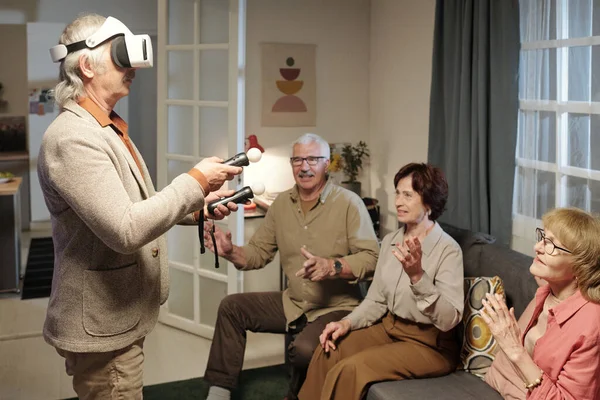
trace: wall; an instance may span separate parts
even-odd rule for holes
[[[65,24],[75,19],[82,12],[94,12],[106,16],[112,15],[122,21],[135,33],[147,32],[155,33],[157,20],[157,0],[105,0],[101,1],[93,0],[3,0],[0,4],[0,23],[52,22]]]
[[[250,165],[246,170],[245,176],[246,182],[263,181],[268,192],[287,190],[294,183],[289,164],[290,144],[300,135],[307,132],[317,133],[330,142],[356,142],[368,139],[369,123],[369,24],[370,4],[369,0],[306,0],[302,1],[288,0],[249,0],[247,6],[247,56],[246,91],[246,135],[257,134],[260,143],[266,150],[260,163]],[[261,127],[261,59],[260,42],[300,43],[317,44],[317,127]],[[368,177],[363,179],[363,195],[369,192]]]
[[[22,24],[12,24],[10,25],[0,25],[0,47],[3,51],[4,56],[0,62],[0,81],[4,86],[3,99],[9,103],[5,113],[17,116],[28,115],[27,72],[27,52],[26,25]]]
[[[0,47],[5,55],[0,63],[0,81],[4,86],[3,100],[7,102],[6,108],[0,116],[25,116],[27,126],[28,104],[27,81],[27,51],[26,24],[11,24],[9,25],[0,25]],[[21,216],[21,226],[25,229],[29,229],[30,213],[30,183],[28,177],[28,163],[26,159],[17,161],[0,161],[0,171],[11,172],[16,175],[24,177],[20,188]]]
[[[425,162],[427,158],[430,90],[435,6],[435,0],[371,0],[370,59],[370,143],[374,157],[371,157],[371,195],[380,201],[382,235],[397,228],[397,224],[394,197],[393,177],[400,167],[412,161]]]

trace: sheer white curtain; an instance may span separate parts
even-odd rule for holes
[[[521,50],[519,85],[520,105],[513,210],[513,248],[531,254],[534,241],[534,229],[541,224],[540,219],[545,212],[554,207],[573,206],[600,214],[600,0],[520,0]]]

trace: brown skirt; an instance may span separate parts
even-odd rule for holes
[[[299,394],[299,400],[333,399],[360,400],[365,395],[369,384],[381,381],[441,376],[449,373],[455,369],[458,356],[458,345],[453,332],[442,332],[433,325],[417,323],[397,317],[388,312],[382,321],[370,327],[353,331],[339,341],[336,350],[326,353],[319,347],[313,355],[305,382]]]

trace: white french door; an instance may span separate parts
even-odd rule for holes
[[[157,177],[158,187],[162,188],[178,175],[187,171],[205,157],[218,156],[225,159],[244,150],[245,18],[246,0],[158,0],[157,84]],[[161,309],[159,320],[164,323],[212,339],[219,303],[228,294],[240,292],[242,287],[242,275],[224,259],[220,259],[220,269],[214,267],[214,255],[208,250],[201,256],[197,227],[176,226],[168,232],[168,246],[170,281],[170,293],[168,301]],[[232,231],[234,244],[241,245],[244,239],[243,213],[235,213],[219,223],[220,228]],[[242,181],[238,179],[229,184],[230,189],[240,189]]]

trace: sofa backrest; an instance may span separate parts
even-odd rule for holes
[[[534,278],[529,271],[533,258],[506,247],[495,244],[495,240],[492,236],[481,233],[475,233],[468,230],[457,228],[448,224],[440,223],[445,232],[454,238],[461,247],[463,252],[464,272],[465,277],[487,277],[498,276],[503,280],[508,306],[515,308],[515,317],[519,317],[534,296],[538,286]]]

